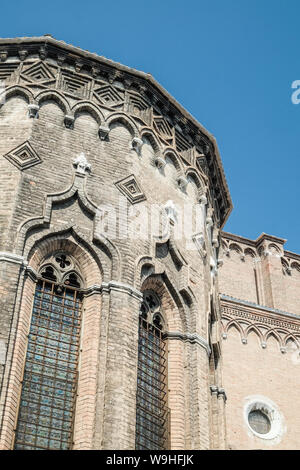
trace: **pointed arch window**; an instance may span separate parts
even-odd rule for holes
[[[168,448],[169,436],[169,411],[167,405],[167,347],[164,338],[164,320],[159,299],[155,293],[151,291],[145,291],[144,298],[141,307],[139,321],[138,360],[137,387],[136,418],[136,450],[163,450]]]
[[[50,257],[49,263],[42,266],[35,290],[32,314],[24,372],[14,448],[31,450],[38,449],[57,449],[66,450],[72,448],[73,427],[78,368],[78,361],[81,321],[82,299],[82,279],[75,269],[75,264],[71,257],[63,253]]]

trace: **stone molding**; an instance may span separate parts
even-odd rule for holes
[[[257,305],[250,302],[241,301],[222,295],[220,296],[221,304],[221,308],[223,332],[222,336],[224,340],[227,338],[229,329],[234,326],[240,333],[242,344],[247,344],[247,337],[250,332],[255,332],[260,340],[261,348],[267,349],[268,338],[271,336],[277,340],[281,353],[286,353],[288,350],[288,341],[292,341],[294,345],[295,349],[300,349],[300,317],[297,315]]]
[[[10,252],[0,252],[0,262],[9,262],[21,265],[25,265],[25,261],[24,257],[18,255]]]
[[[221,294],[220,297],[221,302],[223,301],[231,302],[227,305],[223,303],[221,307],[222,313],[249,319],[256,321],[261,321],[264,323],[276,326],[281,326],[285,328],[295,329],[300,331],[300,317],[299,315],[283,311],[269,307],[262,306],[254,303],[238,299]],[[291,321],[285,320],[278,318],[278,316],[284,316],[289,317]],[[252,312],[254,308],[256,311]],[[295,323],[291,320],[294,319]],[[250,307],[251,311],[248,311]]]
[[[179,340],[184,342],[188,342],[192,344],[196,344],[200,346],[206,350],[208,356],[210,355],[211,351],[211,350],[207,341],[202,337],[196,333],[183,333],[176,331],[171,331],[173,332],[168,332],[164,333],[164,337],[167,339],[174,340]]]
[[[112,290],[120,292],[125,293],[141,301],[143,300],[143,293],[138,290],[134,288],[134,287],[124,283],[112,280],[110,282],[106,283],[102,283],[100,287],[101,287],[101,291],[108,293],[110,293]]]
[[[211,385],[210,388],[211,394],[217,396],[217,398],[218,398],[222,397],[225,403],[227,399],[227,396],[224,388],[216,385]]]

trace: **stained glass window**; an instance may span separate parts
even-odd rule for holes
[[[136,449],[141,450],[162,450],[167,449],[168,441],[168,429],[169,411],[167,407],[167,370],[166,343],[163,338],[162,323],[162,318],[157,311],[157,299],[148,293],[148,301],[146,296],[141,310],[139,322],[138,363],[137,386],[136,425]]]
[[[72,432],[77,380],[77,374],[81,313],[81,293],[74,288],[60,285],[51,282],[54,273],[49,272],[49,276],[42,276],[49,278],[38,281],[36,288],[27,351],[15,441],[15,449],[59,449],[63,450],[70,449],[72,445]]]

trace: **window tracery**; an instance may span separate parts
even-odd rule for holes
[[[59,449],[64,450],[72,448],[74,413],[78,373],[78,362],[81,321],[81,313],[83,296],[82,292],[83,282],[75,262],[71,257],[63,253],[54,253],[40,268],[34,298],[22,387],[18,419],[15,437],[15,449]]]
[[[161,304],[157,295],[151,291],[146,291],[141,306],[139,324],[138,363],[137,386],[136,429],[136,449],[149,450],[163,450],[168,448],[169,416],[169,411],[167,405],[167,357],[166,342],[163,335],[165,327],[165,323],[163,315],[161,312]]]

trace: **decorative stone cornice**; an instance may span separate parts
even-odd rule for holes
[[[176,331],[171,331],[173,332],[168,332],[164,333],[164,337],[167,339],[174,340],[179,340],[184,342],[188,342],[192,344],[196,344],[200,346],[206,350],[208,356],[210,355],[211,351],[208,343],[206,340],[196,333],[183,333]]]
[[[300,330],[300,317],[299,315],[287,312],[269,307],[259,305],[252,302],[247,301],[238,299],[222,294],[221,293],[220,298],[222,305],[222,313],[229,313],[230,315],[239,316],[246,318],[262,321],[264,321],[269,324],[273,324],[277,326],[286,326],[290,325],[292,328],[292,324],[290,321],[294,320],[296,324],[299,323],[299,332]],[[285,321],[284,317],[289,317]]]
[[[294,348],[300,349],[300,316],[286,312],[279,311],[272,308],[264,307],[253,303],[231,298],[227,296],[221,295],[221,309],[223,332],[222,336],[225,341],[232,327],[239,331],[241,342],[246,345],[248,341],[247,338],[250,333],[255,333],[259,340],[262,349],[267,349],[268,345],[268,341],[271,336],[277,340],[279,350],[283,353],[289,351],[289,341],[292,341]]]
[[[48,66],[51,62],[51,68],[58,66],[58,72],[55,77],[56,83],[51,80],[47,83],[43,83],[43,88],[50,88],[51,91],[60,89],[61,95],[72,95],[72,89],[65,86],[68,81],[74,79],[74,74],[82,85],[80,89],[85,94],[82,99],[88,100],[95,94],[105,92],[103,81],[106,81],[115,99],[119,103],[117,85],[127,93],[127,112],[135,114],[134,110],[139,109],[140,117],[149,126],[153,112],[162,114],[162,118],[167,122],[176,122],[176,130],[172,129],[178,150],[185,158],[197,148],[197,154],[194,159],[197,170],[202,171],[197,162],[197,156],[204,156],[207,172],[207,176],[211,183],[211,196],[220,212],[220,224],[223,225],[227,219],[232,208],[232,204],[223,168],[215,138],[182,107],[150,74],[138,71],[97,55],[57,40],[46,35],[41,37],[0,39],[0,49],[5,51],[5,67],[8,62],[17,64],[17,54],[25,65],[20,74],[26,73],[30,66],[39,56],[43,63],[43,68],[47,71]],[[99,97],[102,106],[106,107],[106,102]],[[50,76],[52,71],[48,70]]]
[[[244,248],[250,247],[256,251],[261,255],[267,256],[273,254],[268,247],[269,245],[278,247],[278,253],[281,252],[285,254],[294,256],[300,260],[300,255],[284,251],[283,247],[287,239],[284,239],[263,233],[255,240],[253,240],[234,234],[222,231],[221,236],[222,240],[226,242],[234,242],[238,244]]]

